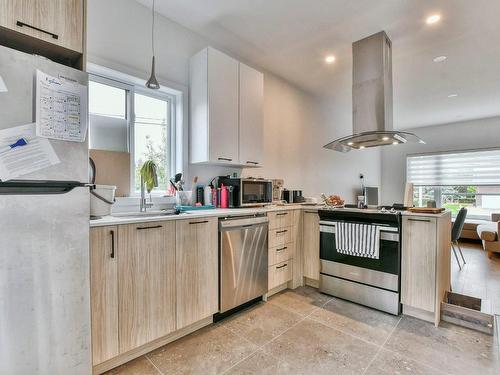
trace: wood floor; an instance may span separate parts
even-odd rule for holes
[[[460,244],[467,264],[460,270],[452,253],[452,283],[453,291],[458,293],[480,298],[491,304],[491,312],[500,315],[500,254],[494,254],[493,258],[489,259],[486,252],[482,250],[481,242],[466,242],[462,241]]]

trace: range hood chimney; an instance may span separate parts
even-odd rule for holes
[[[412,142],[426,143],[410,132],[393,131],[393,102],[392,79],[392,51],[391,42],[385,32],[382,31],[352,44],[353,68],[353,83],[352,94],[353,116],[353,134],[336,140],[323,147],[342,152],[347,152],[353,149],[359,149]]]

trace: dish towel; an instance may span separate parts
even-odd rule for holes
[[[376,225],[340,222],[336,222],[336,234],[335,236],[336,248],[339,253],[355,256],[368,258],[379,259],[380,227]]]

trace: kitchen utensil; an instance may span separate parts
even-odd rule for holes
[[[179,206],[189,206],[193,205],[192,196],[192,191],[177,191],[176,196],[176,205]]]

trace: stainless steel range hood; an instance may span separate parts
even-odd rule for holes
[[[383,31],[353,43],[352,47],[353,65],[353,85],[352,92],[353,114],[353,134],[336,140],[323,147],[346,153],[352,149],[364,149],[364,148],[399,144],[409,142],[425,143],[418,137],[411,133],[393,130],[393,103],[392,80],[392,59],[391,42],[385,32]]]

